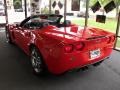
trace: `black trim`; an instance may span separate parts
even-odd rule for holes
[[[115,48],[113,49],[120,52],[120,50]]]
[[[105,38],[105,36],[99,36],[95,37],[87,38],[87,40],[92,40],[100,38]]]

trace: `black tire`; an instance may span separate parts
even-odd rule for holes
[[[31,56],[30,56],[32,68],[33,73],[38,76],[43,75],[44,75],[46,71],[45,64],[43,63],[43,59],[39,51],[36,47],[32,47],[31,50]]]
[[[11,44],[13,44],[9,31],[7,27],[6,28],[6,41]]]

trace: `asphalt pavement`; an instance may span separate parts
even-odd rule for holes
[[[6,43],[5,37],[5,33],[2,29],[2,31],[0,31],[0,90],[120,90],[120,52],[114,51],[113,52],[110,58],[103,62],[100,66],[96,67],[91,67],[86,71],[81,71],[77,72],[75,71],[67,73],[63,75],[57,76],[49,74],[44,76],[38,77],[37,77],[32,74],[31,67],[29,60],[29,56],[28,58],[24,52],[20,49],[17,46]]]

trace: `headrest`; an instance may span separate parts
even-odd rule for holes
[[[44,27],[51,25],[47,22],[43,22],[43,27]]]
[[[69,20],[65,20],[64,23],[65,26],[67,26],[71,25],[71,21]]]

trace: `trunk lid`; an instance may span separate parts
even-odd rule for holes
[[[88,27],[86,28],[79,26],[65,27],[58,28],[51,26],[47,27],[44,31],[43,29],[45,35],[46,34],[48,36],[55,37],[53,38],[59,39],[66,42],[72,42],[84,40],[88,40],[93,39],[100,38],[104,37],[110,33],[108,32],[107,32],[101,29],[96,28],[92,28]]]

